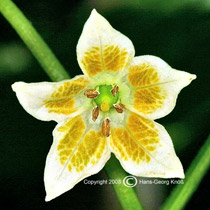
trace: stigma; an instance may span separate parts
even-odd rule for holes
[[[110,109],[109,103],[106,101],[102,102],[102,104],[100,106],[101,111],[106,112],[108,112]]]

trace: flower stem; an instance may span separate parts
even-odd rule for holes
[[[69,75],[50,49],[40,36],[32,25],[30,21],[26,18],[20,9],[10,0],[0,0],[0,11],[2,14],[8,21],[16,31],[31,51],[32,53],[41,65],[50,78],[54,81],[58,81],[63,80],[69,78]]]
[[[167,209],[174,210],[179,210],[184,209],[185,206],[190,199],[193,194],[196,190],[200,183],[202,179],[208,170],[210,166],[210,157],[209,159],[210,151],[210,137],[209,135],[206,141],[199,151],[196,157],[195,157],[186,173],[185,183],[182,185],[177,185],[161,208],[161,210],[169,210]]]
[[[143,208],[140,203],[136,194],[136,193],[132,187],[127,187],[123,184],[123,180],[127,175],[125,171],[122,168],[117,159],[113,156],[111,158],[105,166],[105,170],[110,180],[120,180],[120,183],[117,183],[113,184],[113,187],[120,203],[123,209],[136,210],[142,210]]]

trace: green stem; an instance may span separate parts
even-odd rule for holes
[[[196,157],[195,157],[186,173],[185,183],[182,185],[177,185],[161,208],[161,210],[169,210],[167,209],[174,210],[179,210],[184,209],[185,206],[190,199],[191,197],[198,187],[202,179],[208,170],[210,166],[210,157],[209,159],[210,153],[210,136],[209,136],[204,144],[199,151]]]
[[[21,11],[12,1],[8,0],[0,0],[0,11],[16,31],[31,51],[43,68],[50,78],[54,81],[58,81],[63,80],[69,78],[69,76],[61,64],[50,49],[37,32],[34,28],[30,22],[24,15]]]
[[[125,171],[124,171],[119,163],[119,162],[113,155],[111,158],[105,166],[105,170],[110,180],[118,180],[121,182],[113,184],[113,187],[120,203],[123,209],[136,210],[142,210],[143,208],[140,203],[136,194],[136,193],[132,187],[127,187],[123,184],[123,180],[127,175]]]
[[[0,11],[16,31],[28,47],[39,62],[52,81],[58,81],[70,78],[70,77],[63,67],[49,48],[31,24],[16,5],[12,1],[8,0],[0,0]],[[133,188],[126,187],[122,184],[118,185],[113,185],[117,196],[123,208],[123,209],[138,210],[143,209],[140,204]],[[116,159],[111,158],[106,167],[106,171],[110,179],[119,179],[123,180],[126,175],[125,171],[121,167]]]

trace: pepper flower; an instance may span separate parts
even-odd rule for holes
[[[106,19],[99,14],[94,9],[84,26],[83,30],[77,45],[77,58],[84,75],[77,76],[72,79],[59,82],[48,82],[32,83],[16,82],[12,86],[20,103],[27,112],[39,120],[48,121],[53,120],[58,123],[53,132],[53,143],[47,157],[44,175],[47,202],[71,189],[79,182],[90,175],[98,173],[109,159],[112,152],[120,162],[125,171],[135,176],[169,178],[184,178],[183,166],[175,153],[172,141],[164,127],[153,120],[166,116],[173,110],[178,93],[193,80],[196,76],[183,71],[175,70],[158,57],[148,55],[134,57],[135,52],[134,47],[130,39],[113,28]]]

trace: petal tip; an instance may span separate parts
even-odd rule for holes
[[[198,77],[194,74],[192,74],[190,78],[190,81],[194,80]]]
[[[13,91],[15,92],[19,89],[20,89],[23,84],[23,82],[15,82],[15,83],[11,85]]]
[[[51,200],[49,196],[46,196],[45,198],[45,202],[49,202]]]
[[[104,24],[104,19],[106,21],[107,21],[100,13],[99,14],[95,8],[91,11],[91,13],[89,19],[94,22],[101,22],[99,23]],[[101,23],[102,21],[103,23]]]
[[[90,17],[96,17],[100,16],[100,15],[95,8],[91,11],[91,13]]]
[[[16,84],[15,83],[11,85],[12,90],[15,92],[16,86]]]
[[[95,8],[93,9],[92,10],[91,14],[98,14],[97,10]]]
[[[189,73],[188,78],[186,78],[186,83],[188,81],[188,84],[190,84],[192,81],[195,80],[197,77],[195,74],[191,74]],[[187,80],[188,79],[188,80]]]
[[[175,174],[174,178],[178,178],[183,179],[185,178],[185,175],[182,167],[181,169],[176,171]]]
[[[46,185],[45,187],[46,193],[45,202],[48,202],[54,199],[60,195],[61,195],[61,193],[57,193],[56,195],[56,193],[51,187],[50,189],[46,188]]]
[[[185,177],[184,171],[182,166],[180,161],[179,164],[175,167],[174,168],[171,172],[171,176],[172,174],[171,178],[177,178],[184,179]]]
[[[184,179],[185,178],[185,174],[184,173],[178,178]]]
[[[56,196],[49,195],[47,194],[45,198],[45,202],[48,202],[54,199],[55,197]]]
[[[198,77],[194,74],[189,73],[184,71],[178,71],[178,78],[181,82],[182,80],[183,86],[182,88],[187,86],[188,85],[194,80]]]

